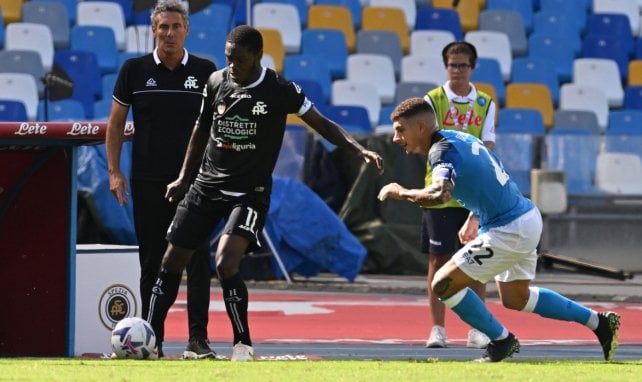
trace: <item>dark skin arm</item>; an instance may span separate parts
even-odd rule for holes
[[[196,126],[193,130],[187,149],[183,164],[177,179],[168,185],[165,197],[168,201],[173,202],[180,200],[187,191],[193,175],[197,170],[203,157],[205,149],[207,145],[209,137],[209,131],[197,127]]]
[[[376,167],[379,173],[382,174],[384,170],[383,163],[383,159],[376,153],[366,149],[353,138],[353,137],[337,124],[324,116],[314,107],[313,107],[300,118],[316,131],[329,141],[337,146],[353,151],[367,163],[373,163]]]

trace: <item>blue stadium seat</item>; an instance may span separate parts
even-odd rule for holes
[[[499,111],[499,114],[497,124],[497,131],[503,133],[512,133],[538,135],[544,135],[546,131],[542,116],[538,110],[532,109],[510,108],[504,108]]]
[[[595,174],[596,159],[600,148],[600,136],[596,134],[575,134],[564,131],[556,131],[553,128],[545,138],[548,168],[550,169],[565,171],[567,182],[567,191],[569,195],[584,195],[596,194],[597,192],[593,185]]]
[[[628,109],[635,109],[642,110],[642,86],[626,86],[625,89],[623,104],[623,108]]]
[[[185,41],[185,48],[190,52],[192,52],[197,55],[205,55],[213,57],[217,68],[222,68],[226,66],[226,61],[225,59],[224,48],[229,30],[220,24],[219,27],[215,29],[211,27],[191,27],[190,32]]]
[[[517,58],[513,60],[511,71],[511,81],[514,83],[538,83],[545,84],[550,90],[554,105],[559,105],[560,88],[554,64],[546,57],[538,58],[528,57],[526,58]]]
[[[632,55],[634,50],[634,37],[632,34],[631,25],[628,16],[624,14],[614,13],[593,13],[588,15],[586,23],[586,35],[604,35],[615,36],[624,44],[627,54]]]
[[[118,65],[118,50],[114,33],[112,29],[108,27],[102,26],[76,25],[71,29],[70,50],[93,52],[96,56],[100,68],[102,73],[113,73],[117,71]]]
[[[24,103],[20,101],[0,99],[0,121],[8,122],[17,121],[28,121],[27,111]]]
[[[577,37],[581,36],[581,32],[583,28],[583,25],[581,25],[571,18],[573,16],[556,10],[542,9],[533,15],[533,29],[532,33],[549,33],[564,36],[576,35]]]
[[[382,106],[380,111],[378,125],[392,125],[393,122],[391,121],[390,116],[395,107],[394,105],[385,105],[387,106]]]
[[[331,76],[330,71],[327,67],[324,62],[317,59],[316,55],[303,54],[299,55],[287,55],[284,60],[283,77],[289,80],[295,78],[300,80],[302,79],[315,80],[320,84],[326,100],[330,101],[331,85]]]
[[[337,123],[350,133],[355,134],[371,134],[374,132],[370,122],[368,112],[366,108],[362,106],[338,105],[331,105],[326,110],[326,116],[330,119]]]
[[[96,101],[93,106],[94,113],[92,119],[98,121],[107,121],[111,110],[113,100],[110,96],[110,98]],[[127,117],[127,121],[133,121],[133,116],[132,109],[130,106]]]
[[[486,0],[486,10],[509,10],[516,11],[522,16],[523,22],[524,27],[527,33],[530,33],[533,27],[533,5],[531,1],[500,0]]]
[[[0,7],[0,49],[4,49],[5,33],[5,24],[3,16],[2,10]]]
[[[101,99],[112,99],[113,92],[115,84],[117,80],[118,75],[116,73],[104,74],[101,79],[102,85]]]
[[[333,79],[341,78],[345,78],[346,66],[348,51],[345,35],[339,30],[329,29],[307,29],[302,32],[301,50],[302,54],[316,55],[318,59],[325,61],[331,73]]]
[[[569,21],[575,23],[575,26],[580,33],[583,33],[586,24],[587,14],[592,6],[592,0],[579,0],[575,1],[561,0],[540,0],[540,11],[554,12],[566,15]]]
[[[224,3],[213,3],[205,8],[190,14],[190,29],[194,27],[200,30],[207,29],[212,29],[216,31],[224,28],[228,33],[232,25],[232,6]]]
[[[642,135],[642,110],[624,109],[613,110],[609,113],[608,122],[608,127],[604,134],[621,134]]]
[[[274,176],[284,177],[302,180],[307,145],[312,136],[306,127],[295,125],[286,125],[282,144],[273,173]]]
[[[450,31],[454,35],[456,40],[463,40],[463,31],[459,14],[453,9],[420,7],[417,11],[417,19],[415,27],[415,30],[443,30]]]
[[[515,182],[522,193],[527,195],[531,193],[530,173],[534,163],[534,148],[535,136],[531,134],[525,133],[505,132],[498,129],[495,146],[493,151],[502,162],[506,171],[511,179]]]
[[[53,101],[49,101],[46,106],[46,111],[45,108],[45,101],[40,101],[38,105],[38,121],[83,121],[87,119],[83,105],[80,101],[73,99],[63,99],[65,100]]]
[[[361,28],[362,10],[362,6],[360,0],[315,0],[313,5],[323,5],[342,6],[347,8],[350,12],[354,26],[355,30],[359,30]]]
[[[534,32],[529,38],[528,47],[529,45],[529,53],[528,57],[540,58],[544,57],[554,65],[559,83],[572,81],[573,66],[573,62],[575,58],[575,53],[569,47],[572,43],[561,35],[543,32]],[[581,47],[581,41],[579,37],[577,38],[578,54]]]
[[[292,81],[299,85],[308,99],[313,102],[315,106],[321,113],[325,113],[328,104],[325,98],[321,85],[315,80],[307,78],[303,79],[295,78],[288,78],[288,80]]]
[[[476,67],[471,76],[471,80],[474,82],[483,82],[491,84],[495,89],[497,97],[499,100],[499,104],[504,104],[506,93],[506,89],[500,67],[499,63],[496,59],[488,58],[478,58]]]
[[[582,56],[586,58],[604,58],[614,60],[618,65],[622,81],[625,81],[628,76],[628,64],[629,62],[628,43],[618,36],[610,35],[586,35],[583,40],[582,47]]]
[[[101,73],[95,53],[88,51],[62,50],[64,51],[57,51],[54,55],[54,63],[60,66],[74,83],[74,88],[72,98],[81,101],[85,109],[85,115],[89,118],[93,118],[93,102],[102,96],[102,84]]]

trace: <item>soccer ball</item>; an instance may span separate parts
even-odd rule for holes
[[[156,337],[152,328],[149,323],[142,319],[137,317],[127,317],[118,322],[112,331],[111,340],[112,348],[113,352],[117,358],[136,359],[148,359],[153,352],[156,345]]]

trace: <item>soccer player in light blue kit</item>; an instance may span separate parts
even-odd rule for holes
[[[378,198],[382,201],[389,198],[425,205],[444,203],[454,198],[472,212],[458,233],[463,246],[436,274],[432,284],[433,289],[440,299],[468,324],[486,334],[492,340],[479,362],[497,362],[511,356],[520,349],[519,341],[494,317],[481,300],[469,287],[476,281],[484,283],[494,277],[502,304],[510,309],[536,313],[543,317],[579,323],[594,331],[602,347],[605,359],[611,361],[615,355],[620,318],[615,312],[596,312],[549,289],[529,286],[535,275],[537,258],[536,249],[542,232],[542,220],[539,210],[528,198],[524,197],[504,170],[500,161],[474,136],[459,131],[439,130],[432,107],[423,98],[410,98],[399,104],[391,114],[394,131],[393,141],[403,146],[407,154],[427,155],[433,174],[432,183],[424,189],[407,189],[396,183],[391,183],[381,188]]]

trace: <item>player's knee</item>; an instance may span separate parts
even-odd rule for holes
[[[450,285],[449,278],[441,278],[436,275],[431,285],[431,288],[434,294],[440,298],[444,298],[449,297],[449,290]]]
[[[219,279],[223,280],[235,275],[239,269],[239,263],[231,256],[217,256],[216,267],[216,271]]]
[[[192,251],[175,247],[169,243],[167,250],[164,255],[162,259],[162,267],[172,273],[182,273],[191,255]]]

